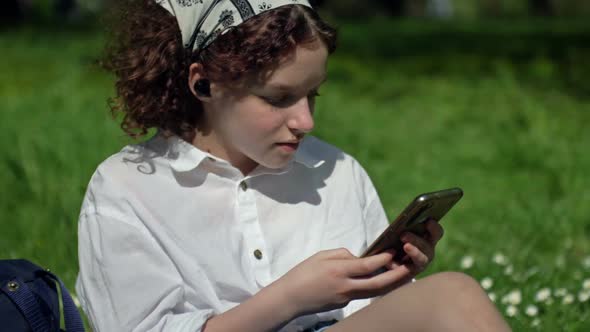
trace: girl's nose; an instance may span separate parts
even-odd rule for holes
[[[310,102],[308,98],[303,98],[293,106],[289,113],[289,118],[287,122],[287,125],[292,131],[303,134],[308,133],[312,131],[314,127],[313,112],[313,106]]]

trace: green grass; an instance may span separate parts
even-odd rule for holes
[[[318,100],[315,134],[355,156],[370,173],[391,219],[418,193],[455,186],[463,187],[466,196],[444,221],[446,235],[437,250],[437,258],[428,272],[462,269],[460,263],[465,256],[473,257],[474,265],[465,271],[479,280],[489,276],[495,282],[489,292],[496,294],[498,307],[505,312],[502,296],[515,289],[523,292],[518,314],[508,320],[516,331],[535,330],[525,312],[526,305],[535,304],[539,309],[540,330],[587,331],[590,327],[590,301],[562,304],[563,298],[553,296],[553,304],[534,302],[535,293],[542,288],[563,288],[576,297],[584,279],[590,278],[590,267],[582,264],[590,255],[590,99],[588,25],[579,22],[519,23],[510,31],[502,23],[441,25],[410,22],[396,23],[381,21],[368,24],[343,24],[341,47],[330,61],[329,78]],[[77,272],[76,222],[85,187],[97,164],[129,142],[108,115],[106,100],[113,92],[111,78],[90,65],[101,48],[102,39],[95,31],[71,32],[41,28],[27,28],[0,32],[3,59],[0,63],[0,132],[0,184],[3,192],[0,202],[0,258],[25,257],[54,270],[72,290]],[[493,262],[491,257],[500,252],[509,260],[504,266]]]

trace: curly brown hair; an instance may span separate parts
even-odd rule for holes
[[[176,19],[153,0],[119,0],[110,15],[112,29],[101,65],[116,76],[116,97],[110,98],[109,103],[113,116],[123,115],[121,127],[129,136],[136,138],[146,135],[151,128],[156,128],[168,134],[174,134],[190,141],[194,135],[203,108],[201,102],[193,96],[188,86],[189,66],[197,61],[202,64],[205,75],[210,81],[223,84],[234,84],[253,77],[259,77],[260,73],[274,70],[284,58],[293,53],[297,46],[320,40],[331,54],[336,48],[336,30],[321,20],[315,11],[305,6],[297,5],[281,6],[253,17],[226,32],[200,52],[194,52],[183,47],[181,35]]]

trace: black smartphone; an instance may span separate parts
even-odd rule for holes
[[[455,204],[460,200],[463,195],[463,191],[459,188],[452,188],[418,195],[368,248],[360,257],[371,256],[392,248],[396,251],[394,259],[400,262],[406,254],[403,250],[403,244],[400,239],[401,233],[410,232],[422,236],[427,232],[425,228],[425,222],[431,219],[440,221]]]

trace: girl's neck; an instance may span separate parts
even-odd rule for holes
[[[216,135],[213,131],[201,130],[197,130],[191,143],[199,149],[219,158],[228,161],[233,166],[239,169],[244,176],[248,174],[256,168],[258,164],[237,150],[232,148],[230,145],[222,141],[220,137]]]

